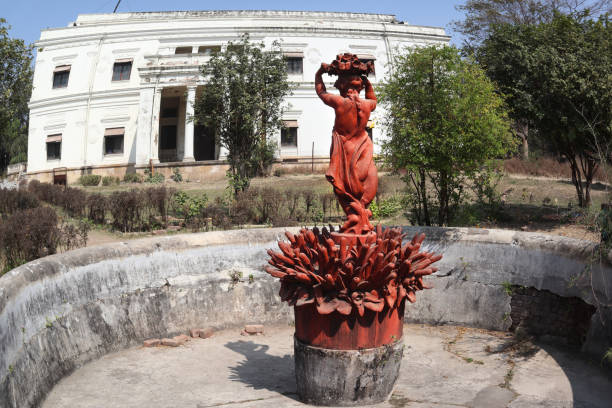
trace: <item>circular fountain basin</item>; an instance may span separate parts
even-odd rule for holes
[[[197,339],[175,348],[167,347],[145,348],[140,346],[107,355],[84,366],[58,383],[43,403],[42,408],[61,408],[65,407],[96,408],[102,407],[133,408],[181,406],[189,407],[288,408],[308,406],[299,400],[298,386],[294,380],[293,327],[287,326],[266,326],[263,335],[244,337],[235,329],[224,330],[207,339]],[[598,368],[560,347],[523,343],[517,347],[516,339],[508,333],[450,326],[435,326],[408,324],[404,332],[405,347],[399,378],[389,400],[375,406],[379,408],[417,407],[422,408],[474,407],[478,408],[571,407],[608,407],[612,381]]]
[[[215,349],[201,349],[197,347],[213,347],[216,341],[198,340],[176,349],[136,349],[145,339],[170,337],[193,328],[212,326],[222,333],[237,334],[237,328],[248,323],[284,325],[277,338],[270,333],[256,338],[286,342],[286,351],[277,351],[291,361],[293,311],[278,298],[279,283],[264,272],[268,248],[274,248],[286,229],[253,229],[158,237],[80,249],[30,262],[0,277],[0,407],[24,407],[40,405],[58,382],[72,374],[86,379],[84,370],[120,355],[171,357],[193,350],[193,355],[184,357],[200,363],[172,374],[158,366],[147,366],[150,373],[160,372],[168,383],[201,384],[193,393],[200,406],[216,405],[219,384],[212,380],[231,383],[231,396],[217,402],[222,405],[242,395],[244,387],[257,389],[257,385],[243,384],[219,373],[228,373],[233,361],[220,359],[230,338]],[[567,238],[512,231],[469,229],[405,228],[410,237],[418,231],[427,233],[424,248],[445,255],[437,265],[441,269],[426,280],[435,288],[418,293],[416,303],[406,306],[405,322],[438,326],[450,325],[504,331],[531,314],[545,310],[534,329],[542,331],[540,338],[563,343],[566,333],[579,350],[576,355],[545,349],[528,358],[524,371],[533,373],[562,372],[567,385],[565,394],[550,391],[553,407],[556,393],[562,401],[582,401],[581,378],[583,356],[597,362],[591,369],[597,371],[604,354],[612,344],[612,271],[609,254],[598,256],[592,243]],[[514,392],[513,406],[528,406],[529,400],[518,398],[522,395],[532,396],[551,387],[534,380],[518,382],[518,371],[512,370],[509,388],[498,386],[504,382],[476,381],[471,389],[461,381],[461,370],[486,368],[489,359],[503,358],[490,347],[491,357],[477,355],[488,343],[474,334],[476,348],[465,355],[460,350],[456,362],[438,376],[426,367],[438,364],[433,356],[419,362],[411,351],[410,331],[404,331],[404,359],[392,406],[448,406],[450,399],[426,399],[417,389],[431,382],[445,391],[447,381],[457,391],[455,400],[472,407],[477,398],[499,397],[504,389]],[[118,372],[114,374],[124,393],[145,399],[157,394]],[[261,388],[290,405],[299,403],[283,394],[296,383],[290,368],[284,368],[281,392]],[[247,371],[257,378],[280,378],[265,365],[249,364]],[[185,401],[179,388],[167,388],[164,397]],[[73,400],[86,407],[94,393],[89,391]],[[88,379],[109,398],[112,393],[93,376]],[[433,386],[428,393],[439,396],[445,393]],[[519,385],[536,390],[521,394]],[[139,364],[132,362],[123,369],[129,371]],[[570,312],[585,304],[580,315]],[[419,385],[400,392],[407,383]],[[565,360],[577,364],[565,370]],[[260,404],[242,401],[244,407]],[[54,390],[45,403],[52,404]],[[457,377],[450,376],[450,369],[457,370]],[[456,330],[444,326],[435,330]],[[452,353],[440,345],[441,352]],[[201,381],[213,381],[209,387]],[[236,337],[236,341],[253,339]],[[271,400],[258,406],[269,406]]]

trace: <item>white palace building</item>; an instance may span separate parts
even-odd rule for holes
[[[187,120],[193,112],[193,104],[204,81],[200,74],[200,68],[212,51],[248,32],[252,41],[262,41],[268,45],[277,40],[287,58],[288,79],[294,83],[293,95],[287,97],[284,118],[286,127],[276,137],[278,144],[278,162],[285,164],[325,162],[329,155],[334,112],[317,98],[314,88],[314,75],[322,62],[331,62],[338,53],[350,52],[375,62],[376,74],[370,78],[374,86],[386,75],[387,61],[403,48],[431,44],[446,44],[450,41],[443,29],[405,24],[392,15],[320,12],[268,11],[178,11],[81,15],[66,27],[43,30],[36,45],[37,55],[30,108],[27,173],[29,177],[47,181],[75,182],[80,175],[89,173],[122,177],[127,172],[141,172],[151,164],[168,176],[172,168],[177,167],[190,179],[219,178],[225,175],[224,152],[206,129]],[[377,126],[372,125],[374,143],[383,136]],[[384,114],[380,108],[373,115],[373,124]],[[328,90],[335,79],[327,77]]]

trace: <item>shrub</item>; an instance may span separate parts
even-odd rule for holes
[[[218,198],[215,202],[208,205],[203,209],[202,214],[204,216],[199,219],[204,220],[210,218],[213,226],[220,229],[230,229],[232,225],[231,219],[229,215],[228,207]]]
[[[256,222],[257,215],[255,210],[256,202],[258,198],[257,194],[254,193],[254,189],[250,188],[250,189],[238,193],[232,203],[230,212],[232,223],[236,225],[243,225],[249,223]]]
[[[26,190],[12,190],[0,188],[0,215],[9,215],[18,210],[22,210],[39,207],[40,203],[37,197],[32,193]]]
[[[29,183],[28,190],[29,191],[36,195],[38,199],[54,205],[62,205],[64,187],[57,185],[46,183],[41,183],[36,180],[34,180]]]
[[[120,181],[120,179],[116,177],[110,176],[104,176],[102,179],[102,185],[105,186],[118,185]]]
[[[173,173],[171,177],[172,180],[178,183],[183,181],[183,178],[180,172],[179,168],[175,167],[174,169],[173,167]]]
[[[83,175],[79,178],[78,182],[80,185],[87,186],[98,186],[102,177],[99,175],[89,174],[87,175]]]
[[[258,214],[258,223],[271,223],[273,219],[279,219],[284,217],[280,214],[285,208],[285,195],[283,192],[270,187],[263,187],[265,188],[254,189],[253,193],[257,195],[258,199],[254,201]]]
[[[394,216],[401,211],[402,207],[402,201],[400,197],[396,196],[391,196],[390,198],[377,200],[372,202],[369,208],[372,212],[372,217],[378,220],[385,218],[388,218]]]
[[[0,224],[0,250],[4,259],[4,272],[27,262],[56,252],[57,244],[59,233],[57,226],[58,219],[56,213],[52,208],[46,206],[17,211]]]
[[[60,202],[54,204],[62,206],[70,216],[75,217],[81,217],[84,215],[87,201],[87,193],[80,189],[68,187],[62,190],[61,198]]]
[[[203,220],[206,217],[203,211],[208,201],[208,196],[204,193],[198,197],[191,196],[182,191],[177,191],[172,197],[172,204],[177,215],[180,217],[184,218],[185,225],[190,227],[195,230],[202,228],[205,224]]]
[[[127,183],[142,183],[143,181],[143,177],[141,174],[137,173],[126,173],[124,176],[123,181]]]
[[[151,173],[151,171],[148,167],[146,170],[145,168],[145,177],[144,181],[148,183],[162,183],[165,179],[165,178],[162,173],[156,172]]]
[[[154,174],[146,179],[145,178],[145,182],[150,183],[163,183],[165,179],[164,175],[160,173],[156,173]]]
[[[99,224],[104,224],[105,220],[105,215],[107,207],[107,198],[100,194],[94,193],[88,195],[86,200],[87,214],[87,218],[94,223]]]
[[[88,233],[91,228],[90,224],[87,221],[79,220],[76,225],[68,223],[62,222],[61,226],[58,229],[58,235],[57,246],[61,248],[65,251],[71,250],[77,248],[87,246]]]
[[[174,189],[169,189],[164,186],[158,187],[152,187],[145,190],[145,194],[147,195],[147,201],[151,209],[159,215],[162,219],[164,226],[167,224],[168,208],[170,203],[170,199],[174,193]]]
[[[132,190],[130,191],[126,191],[114,192],[109,199],[109,209],[113,217],[113,226],[118,229],[124,232],[130,232],[139,230],[142,226],[142,222],[141,218],[144,211],[145,199],[137,190]]]

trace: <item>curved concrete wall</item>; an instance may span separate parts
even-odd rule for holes
[[[275,247],[285,229],[257,229],[251,230],[215,232],[146,239],[81,249],[40,259],[17,268],[0,278],[0,407],[21,407],[37,405],[56,382],[82,364],[108,353],[138,344],[146,338],[173,335],[193,327],[212,326],[219,328],[237,326],[247,322],[275,323],[292,322],[292,310],[280,302],[277,292],[279,284],[262,271],[267,259],[266,249]],[[426,249],[445,254],[438,272],[428,279],[435,288],[419,293],[417,303],[407,306],[406,320],[437,324],[457,324],[493,329],[507,329],[510,325],[510,297],[504,288],[508,283],[548,290],[560,296],[576,296],[597,307],[583,349],[599,356],[610,346],[612,337],[612,310],[606,306],[612,304],[612,270],[609,259],[593,262],[595,247],[592,243],[565,238],[501,230],[418,228],[405,228],[410,235],[420,230],[427,234]],[[229,276],[242,273],[241,282],[235,283]]]

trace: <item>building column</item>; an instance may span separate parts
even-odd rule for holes
[[[153,115],[152,108],[154,100],[154,87],[148,87],[140,89],[140,96],[139,111],[137,125],[136,142],[135,163],[138,165],[147,165],[150,158],[151,145],[152,113]]]
[[[155,89],[153,104],[153,108],[151,124],[151,140],[150,147],[151,145],[150,157],[153,163],[155,164],[159,163],[159,156],[160,122],[160,114],[161,100],[162,92],[163,88],[159,87]]]
[[[184,151],[183,162],[191,162],[195,161],[194,154],[194,122],[193,118],[194,112],[196,88],[195,86],[187,86],[186,114],[185,112]]]

